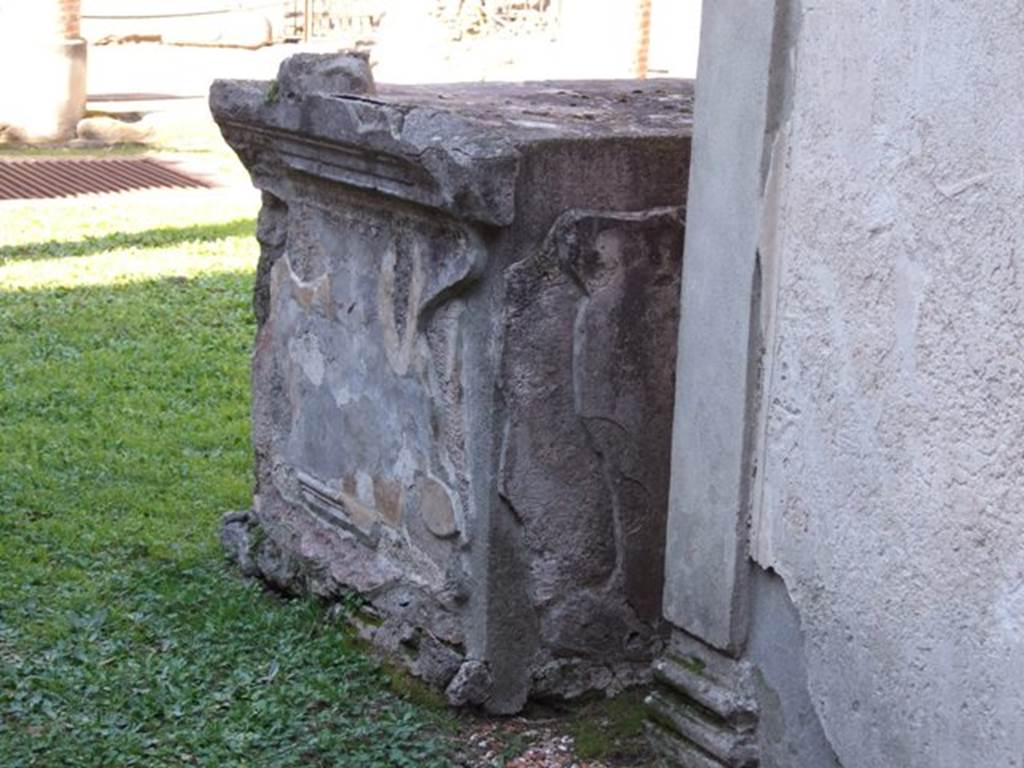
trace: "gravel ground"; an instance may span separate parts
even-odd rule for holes
[[[465,753],[457,764],[461,768],[491,768],[498,765],[507,768],[626,768],[628,764],[583,760],[576,756],[574,738],[564,732],[564,722],[557,720],[528,720],[524,718],[513,718],[497,721],[481,721],[465,733],[466,743]],[[634,763],[636,768],[640,768],[640,763]]]

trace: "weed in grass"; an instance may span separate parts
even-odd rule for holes
[[[422,709],[433,712],[443,717],[449,717],[450,711],[443,696],[436,690],[410,674],[406,670],[388,663],[383,663],[383,667],[389,690],[396,695]],[[454,724],[453,717],[450,724]]]

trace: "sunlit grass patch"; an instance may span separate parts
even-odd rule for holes
[[[206,239],[206,230],[221,231],[214,225],[195,228],[195,238],[167,247],[148,247],[143,237],[136,238],[131,244],[114,251],[102,251],[85,256],[74,256],[71,248],[67,254],[51,258],[34,258],[16,257],[4,262],[0,255],[0,288],[7,290],[62,287],[71,288],[132,282],[158,278],[188,279],[199,275],[232,272],[251,273],[254,262],[252,231],[256,228],[254,221],[241,221],[234,230],[248,230],[248,234],[216,239]]]
[[[181,190],[151,189],[111,195],[98,195],[67,199],[11,201],[0,202],[0,245],[6,258],[12,257],[12,246],[53,243],[53,255],[63,255],[69,247],[74,252],[73,244],[93,238],[130,236],[153,230],[215,225],[255,217],[260,197],[254,190],[243,189]],[[137,246],[145,247],[145,242],[135,242]]]

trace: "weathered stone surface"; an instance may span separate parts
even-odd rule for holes
[[[666,351],[672,351],[678,314],[680,215],[677,209],[654,209],[636,215],[570,211],[555,221],[539,258],[519,261],[506,272],[508,291],[504,377],[508,384],[509,426],[500,477],[502,492],[529,531],[527,542],[535,552],[532,579],[535,603],[556,617],[551,629],[541,626],[556,648],[580,644],[624,655],[648,651],[620,645],[631,631],[644,636],[643,622],[656,623],[660,616],[664,534],[661,523],[667,501],[668,467],[662,459],[670,439],[673,371],[666,363]],[[612,583],[626,600],[610,612],[603,594]],[[551,339],[573,340],[568,344],[550,344]],[[586,585],[597,593],[579,593]]]
[[[648,661],[661,649],[660,594],[688,139],[689,86],[683,83],[562,83],[404,88],[381,86],[370,96],[361,75],[337,85],[366,62],[304,58],[283,66],[275,99],[265,83],[215,83],[211,97],[214,116],[265,194],[258,235],[262,248],[254,299],[259,325],[253,364],[253,432],[258,479],[252,517],[267,540],[255,557],[302,590],[328,595],[357,589],[380,618],[360,631],[460,702],[513,713],[531,694],[567,698],[643,680]]]
[[[244,576],[255,576],[260,574],[259,570],[254,559],[257,527],[249,511],[227,513],[223,518],[220,533],[220,545],[229,558],[237,564]]]
[[[411,672],[425,681],[442,689],[448,686],[462,666],[463,656],[458,651],[443,643],[431,635],[423,633],[419,638],[414,647],[415,652],[415,659],[410,665]]]
[[[493,680],[489,669],[486,663],[480,661],[468,660],[463,663],[446,689],[447,700],[453,706],[460,707],[470,705],[481,705],[486,702],[492,690]]]
[[[258,217],[256,237],[261,247],[253,293],[253,307],[258,327],[262,327],[267,318],[270,308],[270,272],[274,264],[283,253],[287,238],[287,205],[281,200],[264,191],[262,195],[262,206]]]
[[[294,99],[314,94],[371,94],[375,91],[373,78],[367,57],[357,53],[339,56],[326,56],[310,53],[298,53],[282,62],[277,79],[277,98]]]
[[[427,478],[421,485],[420,497],[418,506],[425,525],[430,532],[439,538],[449,538],[457,534],[458,530],[452,498],[443,485],[435,480]]]
[[[578,699],[599,692],[611,697],[633,687],[650,684],[652,678],[651,667],[648,659],[636,662],[620,661],[601,664],[578,656],[566,658],[555,658],[534,669],[530,683],[530,697],[540,700],[560,701]]]

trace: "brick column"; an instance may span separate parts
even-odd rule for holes
[[[652,0],[637,0],[637,35],[634,65],[634,76],[641,79],[646,78],[649,64],[650,40],[652,8]]]
[[[60,10],[59,8],[61,34],[66,39],[75,39],[80,37],[80,29],[81,5],[80,0],[60,0]]]

